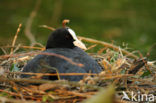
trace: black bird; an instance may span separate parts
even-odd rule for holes
[[[70,59],[74,62],[83,64],[83,66],[81,67],[72,64],[66,60],[62,58],[56,56],[52,56],[40,54],[38,55],[33,59],[29,61],[25,67],[24,66],[23,72],[43,73],[56,73],[56,69],[57,69],[59,73],[99,73],[103,70],[101,68],[95,60],[85,52],[82,49],[87,49],[86,48],[85,45],[80,41],[77,38],[75,32],[71,29],[67,27],[63,27],[65,28],[60,28],[55,30],[49,37],[47,42],[46,49],[43,53],[53,53],[57,54],[62,55]],[[63,79],[73,81],[78,81],[84,78],[82,77],[84,76],[60,76],[60,79]],[[55,76],[44,76],[43,79],[57,80],[56,79],[58,78]],[[20,76],[24,78],[29,77],[28,75],[22,75]],[[44,66],[47,65],[46,67]],[[83,48],[81,49],[79,48]]]

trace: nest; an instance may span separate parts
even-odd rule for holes
[[[154,98],[148,97],[152,95],[156,96],[156,80],[155,82],[156,76],[155,74],[156,70],[156,66],[154,61],[152,62],[148,61],[147,58],[141,56],[139,57],[135,55],[131,52],[126,51],[126,50],[114,45],[105,42],[83,37],[78,37],[83,40],[92,44],[88,49],[93,49],[97,45],[102,45],[101,49],[94,53],[88,53],[102,66],[103,70],[100,74],[82,73],[77,74],[75,73],[69,73],[65,74],[58,73],[54,74],[46,73],[25,73],[21,72],[25,64],[36,55],[45,49],[43,47],[21,46],[22,45],[15,46],[15,42],[17,37],[15,36],[12,46],[6,46],[1,49],[6,53],[6,48],[11,48],[11,52],[9,54],[5,54],[0,56],[0,102],[17,103],[41,102],[70,103],[76,103],[80,102],[89,103],[94,103],[95,101],[98,103],[124,103],[136,101],[139,102],[145,102]],[[84,75],[84,79],[78,82],[73,82],[65,80],[58,80],[54,81],[46,80],[41,79],[41,77],[47,75]],[[20,74],[35,75],[31,78],[23,79],[25,78],[20,78]],[[21,48],[28,49],[33,49],[32,51],[28,51],[24,50],[17,52],[15,52]],[[130,91],[136,95],[134,100],[131,99]],[[142,94],[147,94],[148,98],[141,98]],[[129,98],[123,98],[125,92],[126,93]]]

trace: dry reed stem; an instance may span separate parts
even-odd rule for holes
[[[46,48],[40,47],[28,46],[19,46],[19,48],[30,49],[31,49],[44,50]],[[3,46],[0,48],[16,48],[16,46]]]
[[[108,76],[103,76],[105,77],[101,79],[103,80],[112,79],[125,77],[130,77],[135,75],[133,74],[121,74],[123,75],[118,75],[112,76],[114,75]]]
[[[22,45],[20,44],[19,43],[13,51],[14,54],[17,50],[19,50],[20,46]]]
[[[23,78],[21,79],[17,78],[19,79],[8,78],[10,79],[6,78],[0,78],[0,81],[3,82],[11,82],[9,81],[13,82],[28,83],[36,83],[45,84],[43,83],[53,84],[66,85],[66,84],[74,86],[81,86],[83,85],[78,82],[66,81],[60,81],[62,80],[58,81],[45,80],[41,79],[31,79],[33,78],[29,79],[31,78],[27,79]],[[93,89],[97,89],[98,90],[102,88],[103,87],[101,87],[94,85],[87,84],[83,84],[84,87]]]
[[[0,56],[0,58],[5,58],[16,57],[30,55],[35,55],[39,54],[42,55],[55,56],[65,60],[74,65],[81,67],[85,66],[84,65],[80,63],[77,63],[73,61],[69,58],[65,57],[65,56],[53,53],[40,52],[38,53],[34,52],[36,53],[27,53],[19,54],[5,55]]]
[[[18,36],[19,31],[20,33],[20,29],[22,26],[22,24],[19,24],[19,26],[17,30],[13,40],[12,43],[12,47],[14,47]],[[10,54],[13,54],[13,48],[11,48],[11,50]]]
[[[39,27],[45,28],[51,30],[51,31],[55,31],[56,29],[52,27],[45,25],[40,25]]]
[[[4,92],[14,96],[16,96],[20,97],[21,95],[18,93],[12,92],[5,90],[0,89],[0,92]]]
[[[39,73],[25,72],[7,72],[5,73],[14,74],[21,74],[32,75],[36,75],[49,76],[56,76],[59,74],[55,73]],[[98,75],[95,73],[59,73],[60,76],[77,76],[86,75],[90,76],[93,75]]]
[[[84,50],[86,51],[91,49],[97,46],[97,44],[95,44],[90,46],[86,49],[88,50]]]
[[[42,103],[40,102],[29,100],[25,100],[27,101],[23,100],[17,99],[19,100],[15,99],[2,97],[0,97],[0,99],[1,103]]]
[[[5,51],[3,47],[0,47],[2,51],[6,56],[7,54],[6,49]]]
[[[40,25],[39,27],[48,29],[52,31],[57,30],[55,28],[45,25]]]
[[[46,47],[40,43],[36,42],[37,43],[32,43],[31,47],[32,46],[33,48],[36,44],[37,45],[41,47]]]
[[[109,48],[111,48],[117,51],[121,50],[120,49],[120,48],[112,44],[105,42],[93,39],[80,36],[77,36],[83,40],[87,41],[88,42],[99,44],[103,45]],[[121,49],[122,52],[127,55],[134,58],[134,59],[138,59],[138,56],[135,55],[123,49]]]
[[[97,53],[99,55],[103,53],[107,48],[108,47],[103,47],[105,48],[101,48]]]
[[[45,64],[44,66],[44,64],[40,65],[44,68],[46,68],[55,70],[57,75],[56,75],[58,79],[59,81],[60,79],[60,77],[59,72],[57,68],[53,67],[50,66]]]
[[[8,93],[9,95],[18,97],[22,99],[21,95],[22,96],[25,98],[31,98],[32,100],[37,98],[34,98],[34,97],[30,95],[31,96],[25,96],[21,94],[13,92],[12,92],[5,90],[0,89],[0,92]],[[12,103],[12,102],[11,101],[11,103]],[[15,101],[15,103],[16,103],[16,102]],[[27,102],[26,101],[26,103],[27,103]]]
[[[68,95],[72,95],[82,97],[88,98],[92,96],[88,94],[86,95],[85,93],[81,93],[73,91],[65,91]],[[62,94],[65,92],[63,91],[58,91]]]

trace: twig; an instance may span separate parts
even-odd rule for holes
[[[135,74],[147,63],[147,59],[146,58],[142,58],[144,59],[138,60],[133,64],[132,65],[129,72],[127,73],[130,74]]]
[[[0,92],[4,92],[9,94],[12,95],[20,97],[20,94],[13,92],[1,89],[0,88]]]
[[[4,54],[6,55],[7,54],[6,49],[5,51],[3,47],[0,47]]]
[[[97,44],[96,44],[89,46],[86,51],[91,49],[97,46]]]
[[[113,79],[121,78],[126,77],[130,77],[135,75],[132,74],[124,74],[120,75],[110,76],[104,76],[104,78],[101,78],[102,80]]]
[[[21,45],[22,44],[18,44],[17,46],[13,51],[14,54],[18,49],[19,51],[19,49]]]
[[[8,78],[10,79],[4,78],[0,78],[0,81],[3,82],[11,82],[9,81],[15,82],[28,83],[32,83],[37,84],[35,83],[39,84],[37,83],[45,84],[43,83],[54,84],[58,84],[65,85],[66,84],[74,86],[81,86],[83,85],[77,82],[67,81],[53,81],[49,80],[37,79],[31,79],[33,78],[29,79],[27,79],[21,78],[23,79],[18,79]],[[85,87],[93,89],[100,89],[103,88],[95,85],[83,84],[84,86]]]
[[[69,95],[82,97],[88,98],[92,96],[88,94],[86,95],[85,93],[81,93],[73,91],[66,91],[64,92],[67,93]],[[65,91],[58,91],[62,94],[65,93],[63,92]]]
[[[57,30],[55,28],[45,25],[40,25],[39,27],[45,28],[51,30],[52,31]]]
[[[14,74],[20,74],[33,75],[37,75],[50,76],[56,76],[59,74],[55,73],[39,73],[25,72],[7,72],[5,73]],[[98,75],[95,73],[59,73],[60,76],[75,76],[88,75],[88,76],[91,75]]]
[[[39,102],[34,101],[26,100],[28,101],[14,99],[2,97],[1,95],[0,100],[1,102],[4,103],[41,103]]]
[[[58,69],[54,67],[48,66],[50,65],[45,65],[45,62],[43,65],[43,62],[41,66],[43,66],[43,68],[46,68],[55,70],[57,75],[56,75],[58,79],[59,81],[60,79],[60,77]]]
[[[18,35],[19,31],[20,33],[20,29],[22,25],[23,24],[19,24],[19,26],[14,37],[13,41],[12,42],[12,46],[16,46],[15,45]],[[13,48],[11,48],[11,50],[10,54],[13,54]]]
[[[102,48],[96,53],[99,55],[103,53],[103,51],[104,51],[108,48],[106,47]]]
[[[55,56],[63,59],[74,65],[81,67],[83,67],[83,64],[79,63],[77,63],[73,61],[69,58],[65,57],[65,56],[53,53],[40,52],[38,53],[28,53],[18,54],[10,55],[6,55],[0,56],[0,58],[5,58],[16,57],[28,55],[34,55],[38,54],[51,56]]]
[[[19,48],[30,49],[36,49],[41,50],[46,49],[41,47],[28,46],[19,46]],[[6,48],[16,48],[16,46],[2,46],[1,48],[0,46],[1,49]]]
[[[84,40],[89,42],[103,45],[107,47],[112,48],[117,51],[119,51],[119,47],[116,46],[109,43],[97,40],[93,39],[80,36],[77,36],[80,38]],[[139,57],[123,49],[120,50],[123,52],[123,53],[136,59]]]
[[[40,43],[36,42],[37,43],[32,43],[31,46],[33,46],[37,45],[41,47],[43,47],[45,46]]]

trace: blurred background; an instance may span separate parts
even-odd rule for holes
[[[156,59],[156,46],[153,45],[156,43],[156,0],[84,0],[27,0],[0,0],[0,46],[10,45],[18,27],[19,23],[22,23],[22,27],[17,40],[17,43],[21,43],[23,45],[30,45],[31,41],[27,37],[25,34],[27,33],[26,30],[27,28],[33,34],[36,41],[44,45],[45,45],[47,39],[51,31],[47,29],[39,27],[41,25],[47,25],[56,28],[60,27],[63,19],[70,19],[70,23],[67,25],[70,27],[79,35],[104,41],[111,43],[112,41],[116,45],[120,46],[127,45],[132,50],[138,50],[145,55],[150,51],[150,59]]]

